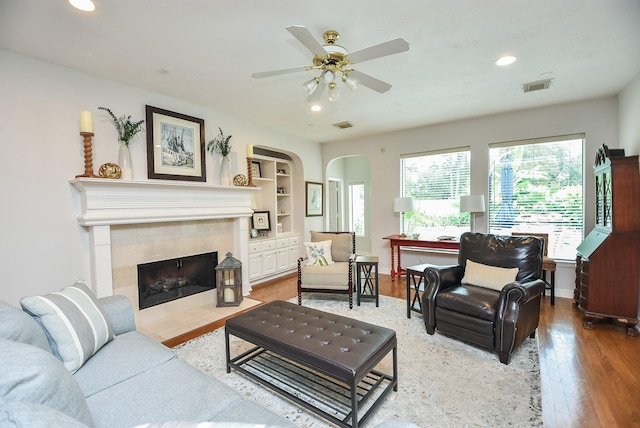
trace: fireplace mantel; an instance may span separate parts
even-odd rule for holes
[[[246,187],[226,186],[177,181],[157,180],[138,181],[86,178],[80,178],[69,181],[81,194],[81,210],[77,219],[81,225],[88,226],[198,220],[248,217],[252,216],[251,201],[251,193],[260,189],[255,187]]]
[[[80,212],[77,218],[79,224],[89,229],[92,287],[99,297],[113,295],[113,288],[110,227],[116,225],[219,219],[233,219],[234,256],[243,262],[243,276],[248,278],[248,223],[245,219],[252,215],[251,202],[251,192],[260,191],[259,187],[237,187],[178,181],[156,180],[137,181],[94,178],[77,178],[69,182],[80,192]],[[246,293],[250,289],[248,281],[247,287]]]

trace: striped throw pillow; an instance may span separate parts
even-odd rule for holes
[[[52,349],[54,355],[61,360],[69,372],[74,373],[93,355],[103,346],[114,338],[112,326],[106,318],[100,307],[94,294],[83,281],[78,281],[73,285],[65,288],[61,291],[42,296],[25,297],[20,302],[23,309],[33,317],[44,329]]]

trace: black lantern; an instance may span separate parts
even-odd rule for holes
[[[233,257],[232,253],[228,252],[224,260],[216,266],[217,306],[239,306],[243,298],[242,291],[242,263]]]

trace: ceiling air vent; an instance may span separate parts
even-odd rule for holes
[[[547,79],[543,80],[526,83],[522,85],[523,91],[524,93],[541,90],[550,88],[549,87],[552,79]]]
[[[341,129],[347,129],[353,127],[353,124],[347,121],[343,121],[345,122],[336,123],[332,125],[334,126]]]

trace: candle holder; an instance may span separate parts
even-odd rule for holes
[[[253,157],[247,157],[247,165],[248,175],[247,173],[248,178],[248,182],[247,186],[250,187],[256,187],[256,186],[253,182],[253,169],[252,165]]]
[[[94,178],[96,177],[93,172],[92,147],[92,138],[95,134],[92,132],[80,132],[80,135],[82,135],[84,140],[84,156],[85,170],[84,174],[80,175],[76,175],[76,178],[80,178],[85,177],[90,178]]]

